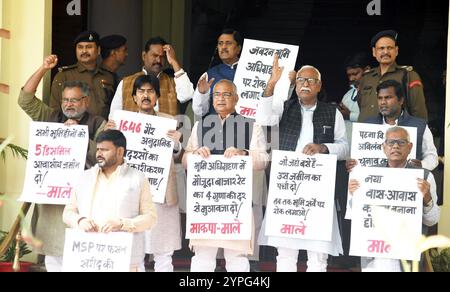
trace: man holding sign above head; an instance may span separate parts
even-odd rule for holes
[[[175,148],[170,158],[170,169],[168,177],[167,189],[165,191],[164,203],[155,203],[155,208],[157,213],[158,219],[157,223],[153,229],[146,233],[146,245],[145,250],[147,254],[153,254],[155,263],[154,268],[155,272],[173,272],[172,256],[175,250],[181,249],[181,229],[180,214],[178,204],[178,198],[176,177],[174,161],[172,157],[178,157],[181,152],[181,147],[180,143],[181,133],[174,130],[168,130],[167,135],[175,144]],[[155,106],[157,101],[160,96],[160,84],[158,78],[151,74],[139,76],[135,81],[133,87],[132,96],[140,114],[147,115],[169,119],[174,119],[172,116],[155,111]],[[118,121],[109,120],[107,128],[116,128]],[[135,150],[143,150],[129,147],[128,151]],[[143,163],[149,163],[149,161],[142,160]],[[163,167],[161,160],[158,165]],[[134,163],[134,161],[126,161],[129,163]],[[154,174],[150,179],[155,179]],[[151,187],[156,187],[151,183]]]
[[[195,124],[183,158],[183,165],[187,168],[189,155],[198,155],[206,160],[212,155],[224,155],[225,159],[237,156],[252,156],[254,170],[263,170],[267,165],[268,157],[265,138],[262,128],[258,125],[236,113],[235,108],[239,98],[235,84],[229,80],[220,80],[213,88],[213,105],[217,114],[211,114],[206,116],[199,122]],[[223,248],[226,262],[226,271],[231,272],[250,272],[249,259],[245,256],[253,254],[255,234],[253,230],[251,240],[215,240],[193,239],[189,242],[195,253],[191,262],[191,272],[214,272],[216,265],[216,257],[219,248]],[[254,194],[263,190],[261,185],[257,185],[252,188]]]
[[[419,167],[432,171],[438,166],[438,159],[437,150],[434,144],[432,134],[425,120],[417,117],[411,116],[405,108],[405,97],[400,83],[394,80],[387,80],[378,85],[377,89],[379,116],[367,119],[365,123],[406,127],[417,128],[416,159],[410,162]],[[356,166],[357,162],[356,160],[349,160],[347,163],[347,168],[351,169]]]
[[[325,154],[337,155],[338,160],[345,160],[348,154],[348,147],[345,124],[341,113],[333,106],[318,101],[317,97],[322,88],[321,74],[314,66],[304,66],[298,71],[296,81],[296,91],[299,99],[290,99],[283,103],[279,103],[284,97],[273,96],[275,86],[280,79],[284,69],[278,65],[278,56],[275,56],[272,75],[259,106],[257,120],[264,124],[274,125],[279,122],[280,134],[279,150],[298,152],[306,155]],[[307,271],[326,272],[328,254],[336,256],[343,253],[337,218],[335,210],[333,216],[332,241],[309,240],[271,236],[266,236],[265,227],[272,222],[264,222],[259,238],[259,244],[277,247],[278,252],[277,263],[277,271],[296,272],[299,250],[303,249],[308,251],[308,267]],[[280,106],[273,107],[276,103]]]
[[[394,127],[387,130],[386,135],[386,139],[383,145],[384,152],[388,160],[387,164],[381,165],[377,167],[397,168],[402,169],[421,169],[417,165],[408,162],[408,158],[413,146],[410,140],[408,132],[404,128],[398,127]],[[423,208],[422,223],[426,226],[434,226],[439,220],[440,214],[440,210],[437,204],[436,184],[433,175],[426,169],[424,173],[424,178],[417,178],[417,186],[423,198]],[[361,260],[362,271],[373,272],[401,272],[400,261],[396,259],[378,258],[371,258],[363,257]],[[365,182],[352,179],[349,182],[349,191],[352,196],[361,186]],[[413,241],[411,244],[415,244]]]
[[[126,165],[124,158],[127,142],[125,136],[118,130],[107,130],[99,135],[96,140],[97,144],[97,165],[89,170],[85,171],[79,180],[70,202],[64,210],[63,217],[64,222],[72,228],[77,228],[85,232],[99,232],[103,233],[118,232],[130,232],[134,234],[130,271],[145,271],[144,264],[144,231],[150,229],[155,225],[157,216],[152,200],[149,184],[143,173]]]
[[[38,99],[35,95],[38,86],[45,74],[57,65],[58,59],[56,55],[51,55],[46,57],[41,67],[31,76],[22,89],[18,101],[19,105],[33,121],[60,123],[67,126],[76,125],[87,125],[89,132],[89,144],[85,167],[86,169],[92,167],[95,163],[95,138],[103,129],[106,123],[102,117],[89,114],[87,111],[90,101],[89,88],[86,83],[78,81],[67,81],[62,86],[62,96],[60,109],[55,109],[51,108]],[[33,214],[33,231],[38,239],[43,242],[43,248],[37,252],[45,255],[45,263],[47,271],[54,272],[61,271],[65,227],[62,221],[63,205],[54,205],[38,204]]]

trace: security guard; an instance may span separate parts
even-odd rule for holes
[[[401,84],[406,97],[406,101],[405,106],[408,112],[412,115],[427,120],[428,116],[423,89],[423,85],[420,76],[415,72],[411,66],[400,66],[395,62],[398,55],[399,49],[397,45],[397,39],[398,35],[396,31],[390,30],[378,32],[372,39],[371,43],[373,55],[378,61],[380,66],[366,72],[360,82],[360,86],[358,96],[358,103],[360,107],[360,115],[358,121],[363,122],[371,117],[375,117],[379,114],[376,89],[378,85],[387,80],[395,80]]]
[[[97,65],[97,59],[100,53],[99,36],[95,31],[86,31],[77,36],[74,42],[78,63],[73,65],[61,67],[54,79],[52,85],[50,101],[50,107],[57,109],[61,108],[61,103],[62,87],[65,81],[70,81],[74,80],[84,82],[88,84],[90,88],[90,102],[88,108],[88,112],[92,114],[102,116],[106,119],[108,118],[109,109],[114,93],[113,86],[114,82],[114,78],[111,73]]]
[[[114,78],[114,89],[115,91],[121,79],[119,77],[117,73],[120,67],[125,65],[128,55],[127,40],[124,36],[118,35],[108,35],[100,39],[101,55],[103,60],[101,66],[108,71],[113,74]]]

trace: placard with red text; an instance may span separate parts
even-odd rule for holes
[[[89,139],[89,134],[88,127],[79,125],[67,127],[60,123],[30,122],[29,135],[29,150],[23,191],[19,201],[43,204],[64,205],[68,202],[72,194],[73,188],[80,174],[84,171]]]

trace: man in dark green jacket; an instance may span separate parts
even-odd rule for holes
[[[96,145],[94,141],[97,136],[103,129],[106,124],[105,120],[99,116],[93,116],[86,111],[89,105],[89,88],[87,84],[79,81],[70,81],[63,84],[62,99],[61,109],[56,109],[50,108],[35,96],[36,90],[38,86],[45,74],[57,65],[57,56],[52,55],[45,58],[43,65],[33,74],[22,89],[18,101],[19,105],[33,121],[60,123],[67,125],[87,125],[89,130],[89,145],[85,168],[89,168],[96,163]],[[64,209],[64,205],[49,205],[39,204],[35,209],[33,215],[33,232],[37,238],[43,242],[42,249],[37,252],[46,256],[45,262],[47,271],[52,272],[56,272],[61,271],[62,265],[62,258],[64,246],[65,230],[66,227],[62,220],[62,214]]]

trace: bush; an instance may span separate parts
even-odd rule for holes
[[[430,251],[431,257],[431,261],[435,272],[450,272],[450,248],[446,248],[439,252],[439,250],[435,249]]]

